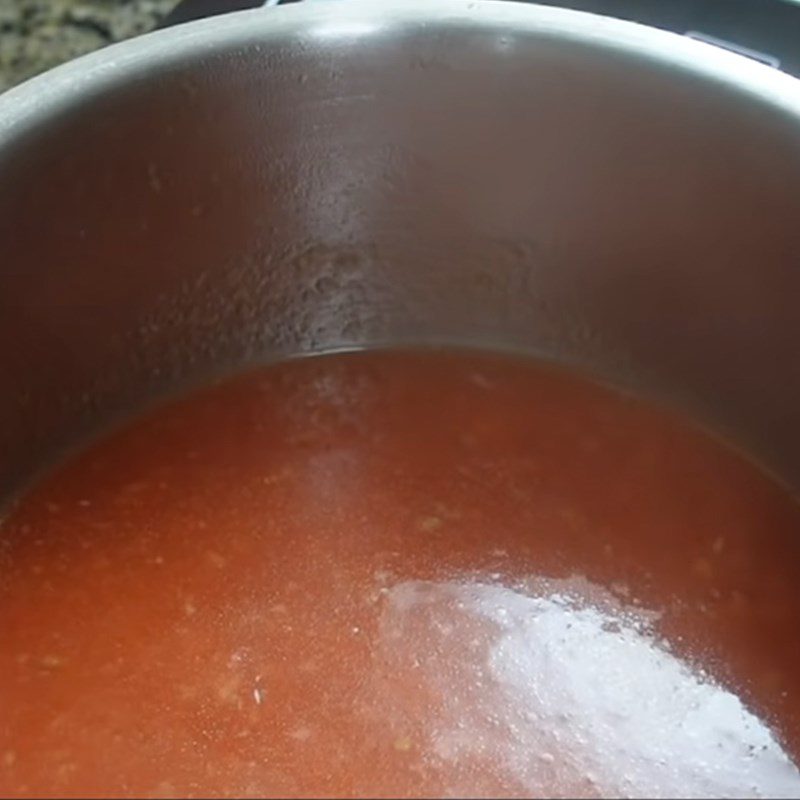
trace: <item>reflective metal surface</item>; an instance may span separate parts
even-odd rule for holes
[[[509,3],[409,0],[401,3],[300,4],[184,25],[109,48],[36,79],[0,97],[0,493],[11,490],[60,450],[168,390],[250,362],[323,349],[377,344],[446,342],[516,349],[567,362],[690,410],[748,448],[790,482],[800,481],[800,83],[767,67],[678,36],[568,11]]]

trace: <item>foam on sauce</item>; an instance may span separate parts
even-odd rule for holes
[[[371,699],[382,696],[386,718],[399,729],[415,731],[406,741],[438,761],[452,783],[442,789],[460,797],[500,793],[581,796],[709,797],[764,793],[771,797],[794,797],[800,786],[800,775],[766,725],[744,707],[737,697],[685,665],[657,640],[637,610],[627,612],[609,603],[605,611],[587,604],[582,582],[565,582],[564,591],[533,595],[498,586],[474,583],[405,582],[390,589],[382,615],[378,648],[384,663]],[[409,712],[408,696],[415,696],[414,714]],[[602,596],[602,591],[592,586],[588,595]]]
[[[0,528],[0,796],[420,796],[800,796],[800,583],[800,509],[751,465],[677,418],[565,373],[524,361],[473,353],[380,352],[312,358],[254,371],[154,411],[62,466],[20,501]]]

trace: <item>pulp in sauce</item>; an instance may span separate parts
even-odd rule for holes
[[[160,408],[73,459],[19,501],[0,529],[0,796],[53,796],[800,796],[800,512],[792,500],[743,459],[680,419],[582,379],[527,361],[473,353],[378,352],[310,358],[257,370]]]

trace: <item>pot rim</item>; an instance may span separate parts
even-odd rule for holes
[[[350,44],[394,32],[455,24],[460,28],[531,35],[580,44],[660,65],[713,84],[721,84],[789,116],[800,124],[800,80],[747,58],[677,34],[626,21],[573,10],[492,0],[342,0],[332,3],[296,3],[276,8],[239,11],[147,33],[84,55],[30,79],[0,95],[0,148],[79,103],[127,84],[133,79],[145,79],[173,64],[236,47],[296,39],[307,45],[316,43],[321,49],[345,38]]]

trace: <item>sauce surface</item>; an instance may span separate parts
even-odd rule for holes
[[[309,358],[253,371],[158,409],[71,460],[24,497],[0,526],[0,796],[635,796],[800,796],[800,510],[786,494],[740,457],[678,418],[576,377],[532,362],[474,353],[378,352]]]

